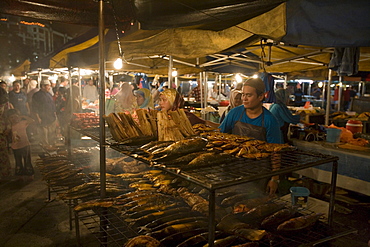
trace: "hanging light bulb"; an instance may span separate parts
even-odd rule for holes
[[[258,74],[254,74],[252,77],[256,79],[257,77],[258,79]]]
[[[175,68],[172,72],[172,76],[175,77],[176,77],[178,73],[176,69]]]
[[[239,73],[235,75],[235,81],[238,83],[242,82],[242,78],[240,74]]]
[[[115,64],[113,64],[115,69],[122,69],[123,65],[122,58],[118,58],[114,63]]]

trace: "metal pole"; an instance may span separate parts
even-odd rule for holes
[[[81,74],[81,70],[82,69],[78,68],[78,75],[79,91],[79,96],[80,94],[79,101],[81,107],[82,105],[82,101],[81,103],[82,99],[81,101],[82,97],[82,87]]]
[[[327,88],[326,86],[327,90],[326,94],[327,96],[326,98],[327,102],[326,107],[325,124],[326,126],[329,125],[330,106],[331,102],[331,92],[330,87],[332,80],[332,71],[333,70],[329,69],[329,73],[328,77]]]
[[[103,117],[105,110],[105,63],[104,30],[105,26],[104,21],[104,0],[99,0],[99,76],[100,88],[99,111],[100,135],[99,143],[100,149],[100,196],[102,199],[106,197],[106,166],[105,137],[105,123]]]
[[[70,121],[73,117],[73,99],[72,82],[72,68],[68,68],[69,82],[69,96],[70,112],[69,119]],[[68,130],[67,135],[68,135],[67,146],[68,157],[71,158],[72,154],[72,134],[72,130],[70,126],[68,126]]]
[[[342,97],[342,76],[339,76],[339,82],[340,82],[338,90],[338,100],[337,111],[341,111]]]
[[[42,71],[40,67],[38,70],[38,87],[40,90],[40,85],[42,78],[42,76],[41,71]]]
[[[287,87],[287,77],[288,79],[287,75],[284,75],[284,81],[283,88],[286,89]]]
[[[173,58],[171,54],[169,57],[168,73],[168,84],[169,88],[172,88],[172,80],[173,82],[172,76],[173,62]]]
[[[326,89],[326,83],[328,82],[324,82],[323,84],[323,88],[321,89],[323,89],[322,94],[320,97],[322,100],[322,102],[321,107],[324,108],[325,97]]]

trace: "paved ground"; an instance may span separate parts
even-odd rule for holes
[[[47,188],[39,173],[36,168],[36,173],[33,181],[23,181],[14,179],[0,182],[0,193],[1,197],[0,204],[0,246],[7,247],[40,246],[99,246],[98,242],[95,237],[84,225],[80,224],[81,241],[80,245],[77,243],[75,229],[70,230],[69,221],[68,207],[64,202],[57,200],[47,201]],[[344,237],[321,246],[338,246],[343,247],[348,246],[363,247],[367,247],[367,242],[370,238],[370,211],[368,207],[343,203],[341,204],[353,210],[353,212],[347,215],[339,213],[335,213],[335,220],[358,229],[359,233]],[[41,151],[39,147],[33,146],[33,161],[35,161],[39,152]],[[362,202],[370,202],[368,197],[360,198]]]

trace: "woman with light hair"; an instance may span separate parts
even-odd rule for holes
[[[123,82],[121,86],[119,91],[116,95],[115,97],[116,99],[114,107],[114,112],[132,111],[138,108],[137,101],[136,103],[136,98],[132,92],[132,88],[130,84],[126,82]]]

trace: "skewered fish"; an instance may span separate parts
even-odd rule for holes
[[[210,153],[204,153],[199,156],[191,161],[190,163],[182,168],[183,170],[187,170],[202,167],[207,167],[215,165],[224,164],[222,163],[234,161],[238,158],[229,154],[221,153],[222,154]]]
[[[96,207],[101,207],[108,208],[113,206],[114,204],[114,199],[112,198],[108,198],[104,199],[100,199],[92,200],[80,203],[74,207],[74,211],[78,212],[81,211],[87,210]]]

